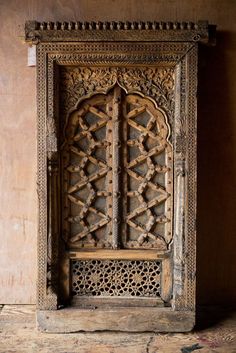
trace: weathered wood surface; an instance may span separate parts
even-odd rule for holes
[[[50,334],[37,331],[35,327],[35,306],[4,306],[0,316],[0,352],[4,353],[73,353],[175,353],[197,352],[204,353],[233,353],[236,349],[235,335],[236,327],[236,316],[223,311],[218,308],[217,309],[206,310],[205,315],[208,321],[204,321],[204,326],[209,325],[207,329],[200,329],[191,333],[179,334],[163,334],[107,332],[93,333],[57,334]],[[224,319],[215,322],[210,320],[218,316]]]
[[[69,254],[70,258],[75,258],[83,260],[94,259],[112,259],[117,258],[115,259],[132,260],[155,260],[165,258],[169,253],[168,251],[164,251],[162,252],[155,250],[152,249],[143,251],[144,250],[116,250],[115,255],[112,250],[106,249],[100,249],[102,250],[98,250],[82,251],[78,250],[74,251],[70,251]]]
[[[171,308],[149,307],[133,307],[87,308],[78,308],[72,307],[55,311],[37,311],[37,320],[39,329],[48,332],[66,333],[83,331],[87,331],[91,332],[108,330],[115,331],[142,332],[146,331],[161,332],[185,332],[189,331],[193,328],[195,321],[195,316],[194,312],[185,311],[179,312],[174,312]]]
[[[200,21],[197,23],[187,22],[152,22],[117,22],[78,22],[46,22],[26,21],[26,33],[25,40],[36,44],[40,41],[64,41],[65,39],[69,41],[102,41],[106,40],[111,41],[126,40],[128,41],[137,40],[138,36],[138,32],[133,30],[138,30],[139,32],[146,41],[166,40],[173,41],[199,41],[208,42],[209,35],[206,29],[208,25],[206,21]],[[183,32],[180,37],[178,31],[182,31]],[[104,36],[104,30],[107,30]]]
[[[94,296],[74,296],[72,300],[72,306],[76,306],[81,308],[108,307],[106,308],[117,307],[141,307],[145,306],[150,307],[164,307],[164,305],[163,300],[157,297],[149,297],[147,301],[147,297],[135,297],[129,298],[127,301],[127,297],[103,297],[102,300],[98,297]]]

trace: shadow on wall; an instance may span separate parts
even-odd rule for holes
[[[236,118],[233,114],[231,97],[235,97],[230,84],[233,77],[233,67],[229,65],[230,61],[227,55],[235,44],[234,33],[226,32],[218,32],[217,39],[217,45],[213,47],[202,46],[199,53],[200,57],[199,64],[198,119],[198,203],[197,246],[197,303],[201,305],[208,304],[233,304],[235,299],[235,279],[236,257],[235,253],[236,243],[235,233],[236,229],[236,157],[236,143],[234,132]]]

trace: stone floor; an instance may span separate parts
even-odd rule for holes
[[[111,332],[89,333],[63,334],[51,334],[38,332],[35,326],[35,307],[27,305],[6,305],[0,307],[0,353],[7,353],[91,353],[171,353],[187,353],[194,352],[205,353],[209,352],[236,353],[236,344],[235,340],[236,328],[236,315],[232,311],[226,311],[219,308],[201,308],[201,314],[199,314],[197,327],[194,332],[183,334],[133,333]]]

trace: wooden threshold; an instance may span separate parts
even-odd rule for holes
[[[84,331],[102,331],[106,330],[115,331],[142,332],[148,331],[157,332],[188,332],[193,328],[195,321],[195,313],[191,311],[175,311],[171,308],[136,307],[94,308],[74,308],[71,307],[58,310],[37,311],[37,323],[40,330],[45,332],[64,333],[68,333]]]
[[[87,250],[83,249],[81,250],[77,250],[73,251],[73,250],[68,251],[68,255],[70,259],[93,260],[108,260],[112,259],[117,260],[115,259],[126,260],[159,260],[169,257],[171,252],[169,251],[146,250],[111,250],[105,249]]]

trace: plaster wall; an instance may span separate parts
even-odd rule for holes
[[[109,21],[113,20],[146,21],[160,20],[167,21],[178,21],[206,19],[218,26],[217,46],[213,48],[202,48],[200,52],[201,56],[199,71],[199,127],[198,140],[199,144],[198,211],[198,257],[197,290],[198,302],[202,304],[232,304],[236,302],[235,277],[236,257],[235,253],[236,237],[236,79],[236,0],[230,0],[111,0],[0,0],[0,177],[0,303],[11,304],[35,303],[36,262],[37,217],[36,170],[36,67],[27,67],[27,46],[23,41],[25,21],[31,19],[42,21],[84,20],[89,21]]]

